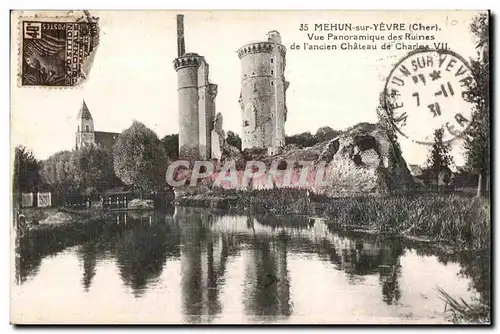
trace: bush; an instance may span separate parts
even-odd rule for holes
[[[145,210],[154,208],[154,205],[153,200],[147,200],[135,199],[131,201],[130,201],[127,206],[128,209],[134,209],[139,210],[143,209]]]

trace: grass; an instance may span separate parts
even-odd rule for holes
[[[18,210],[18,212],[23,214],[26,218],[27,221],[39,220],[38,221],[46,219],[48,216],[57,212],[59,212],[57,208],[48,207],[50,208],[40,208],[34,207],[32,208],[24,208],[20,210]]]
[[[473,249],[489,247],[490,243],[490,204],[489,200],[461,196],[428,194],[389,196],[365,196],[330,198],[315,195],[313,200],[308,199],[305,191],[298,189],[278,189],[245,191],[217,189],[208,194],[188,196],[177,200],[179,205],[186,205],[225,208],[239,212],[275,214],[295,214],[320,216],[331,220],[336,227],[368,230],[378,233],[418,237],[426,240],[451,242]]]
[[[450,195],[446,196],[426,195],[416,196],[396,196],[345,198],[332,200],[330,204],[324,208],[323,215],[335,219],[340,226],[354,226],[368,229],[387,234],[416,236],[438,241],[451,241],[464,244],[475,249],[489,245],[490,237],[490,205],[488,201],[477,199]]]
[[[472,302],[468,303],[461,298],[457,299],[453,297],[440,287],[436,287],[441,299],[445,302],[445,312],[447,311],[451,313],[453,322],[458,324],[462,323],[471,324],[489,324],[491,317],[491,311],[490,307],[479,302]]]

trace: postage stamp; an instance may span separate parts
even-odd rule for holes
[[[48,87],[63,86],[75,86],[85,79],[90,69],[92,57],[99,43],[99,31],[98,20],[93,18],[89,21],[76,21],[67,22],[67,18],[63,20],[56,18],[28,18],[21,21],[21,47],[20,54],[21,58],[20,71],[20,82],[22,86],[44,86]]]
[[[476,83],[466,60],[458,54],[450,50],[442,49],[422,49],[411,52],[397,63],[387,78],[384,92],[385,96],[386,109],[391,111],[393,120],[399,132],[404,136],[417,143],[424,144],[433,144],[434,131],[443,128],[443,141],[448,142],[461,135],[467,128],[471,121],[472,115],[472,108],[468,99],[468,93]]]

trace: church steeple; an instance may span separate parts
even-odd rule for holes
[[[83,99],[82,104],[77,117],[77,122],[76,145],[76,149],[77,149],[83,146],[93,145],[95,142],[94,125],[92,116],[86,103]]]
[[[77,118],[80,119],[92,120],[92,116],[88,108],[84,99],[83,100],[82,105],[79,111]]]

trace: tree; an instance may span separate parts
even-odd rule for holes
[[[13,187],[14,193],[27,192],[31,192],[36,191],[41,182],[41,178],[40,174],[41,164],[34,156],[32,152],[23,146],[17,146],[15,149],[14,164]]]
[[[383,128],[392,144],[397,145],[398,149],[400,149],[398,139],[398,132],[396,124],[395,124],[393,108],[391,107],[390,103],[386,103],[386,97],[383,91],[379,96],[379,104],[376,110],[379,125]]]
[[[42,164],[41,175],[44,182],[50,185],[53,190],[58,193],[64,193],[75,187],[75,181],[71,171],[71,163],[72,152],[68,151],[59,151],[40,163]]]
[[[226,141],[226,143],[232,146],[237,148],[240,152],[242,149],[242,141],[238,134],[237,134],[232,131],[228,131]]]
[[[393,150],[389,150],[388,163],[389,168],[379,168],[379,180],[380,184],[387,185],[388,189],[390,190],[404,183],[406,188],[413,188],[415,185],[411,176],[405,176],[405,174],[400,172],[400,168],[404,168],[402,165],[402,150],[398,140],[398,134],[397,121],[394,117],[394,109],[390,102],[384,91],[379,94],[379,102],[376,111],[379,126],[385,132]]]
[[[473,174],[469,171],[463,168],[457,168],[457,172],[453,174],[453,180],[452,182],[455,189],[460,188],[472,188],[477,186],[476,181],[477,183],[477,176]]]
[[[81,190],[87,193],[91,193],[103,191],[113,185],[115,177],[113,166],[113,158],[110,152],[103,148],[92,145],[86,146],[72,152],[70,162],[70,172],[74,179],[74,184]],[[60,172],[65,173],[65,170],[60,170]]]
[[[116,143],[113,149],[114,170],[116,174],[125,184],[139,187],[142,191],[147,191],[162,190],[165,184],[165,174],[168,161],[164,146],[153,131],[140,122],[134,121],[131,127],[125,130],[120,134]]]
[[[286,145],[293,144],[297,145],[300,147],[307,147],[314,146],[317,142],[316,138],[309,132],[304,132],[302,133],[285,137],[285,141]]]
[[[444,131],[441,127],[441,129],[437,129],[434,133],[434,143],[431,149],[427,162],[428,167],[426,169],[426,173],[428,173],[430,178],[433,180],[436,185],[440,185],[439,184],[440,177],[443,177],[443,184],[449,184],[451,180],[451,171],[449,167],[453,162],[452,156],[450,155],[451,147],[449,143],[443,143],[443,137]]]
[[[325,127],[321,127],[317,130],[315,135],[311,134],[309,131],[285,137],[285,145],[297,145],[302,148],[306,147],[310,147],[322,142],[330,140],[335,138],[341,134],[341,131],[335,130],[328,126],[323,126]]]
[[[477,47],[478,51],[477,59],[470,60],[472,72],[476,80],[476,84],[470,85],[469,90],[468,99],[474,106],[471,123],[464,134],[464,144],[466,164],[467,169],[478,175],[478,181],[477,196],[483,196],[485,192],[486,181],[490,173],[490,98],[489,94],[490,88],[489,42],[489,27],[488,16],[485,14],[481,14],[474,19],[470,26],[471,31],[478,41]]]
[[[325,127],[320,127],[316,132],[315,136],[318,143],[321,142],[327,141],[336,138],[339,134],[340,136],[340,131],[335,130],[328,126],[323,126]]]
[[[165,151],[166,154],[169,159],[174,160],[178,159],[179,155],[179,135],[177,134],[171,134],[164,137],[163,137],[161,141],[163,144]]]

